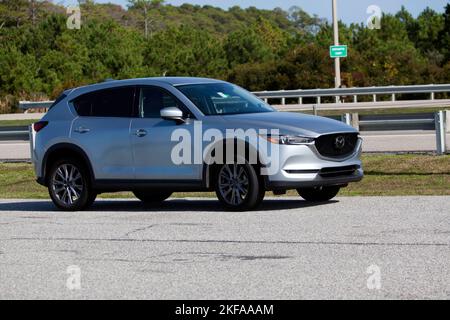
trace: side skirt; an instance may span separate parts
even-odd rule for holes
[[[126,180],[104,179],[99,180],[95,180],[94,183],[93,188],[98,191],[103,192],[109,192],[130,191],[135,190],[148,189],[169,190],[175,192],[185,192],[183,191],[195,192],[208,191],[202,180]]]

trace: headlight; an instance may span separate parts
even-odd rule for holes
[[[312,138],[298,136],[284,135],[261,135],[261,137],[272,143],[276,144],[287,145],[304,145],[313,144],[315,140]]]

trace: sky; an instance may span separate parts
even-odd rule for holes
[[[428,6],[439,12],[443,12],[446,4],[450,3],[450,0],[337,0],[338,4],[338,14],[341,20],[347,23],[356,22],[356,23],[365,22],[369,16],[366,9],[371,5],[377,5],[384,13],[394,13],[398,11],[402,5],[406,7],[409,12],[416,16],[424,9]],[[263,9],[272,9],[276,7],[280,7],[286,10],[293,6],[298,6],[302,8],[310,14],[316,14],[321,17],[331,20],[331,0],[280,0],[276,1],[258,0],[193,0],[189,1],[183,0],[168,0],[165,2],[175,5],[180,5],[187,2],[192,4],[217,6],[226,9],[235,5],[245,8],[252,6]],[[110,2],[126,6],[128,2],[127,0],[95,0],[99,3],[106,3]],[[66,5],[76,3],[76,0],[54,0],[55,3],[61,3]]]

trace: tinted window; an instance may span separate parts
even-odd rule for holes
[[[87,94],[89,95],[84,95],[75,99],[73,103],[76,111],[79,116],[91,116],[92,114],[92,107],[94,99],[94,95],[92,94]]]
[[[183,111],[181,103],[171,94],[165,90],[161,88],[157,87],[141,87],[140,111],[141,117],[146,118],[160,118],[160,110],[164,108],[171,107],[176,107]]]
[[[117,88],[104,90],[91,93],[81,96],[74,101],[74,105],[78,115],[83,116],[106,117],[131,117],[133,113],[134,87],[124,87],[122,88]]]

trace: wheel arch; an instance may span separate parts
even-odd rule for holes
[[[257,174],[265,188],[267,184],[267,176],[261,174],[260,170],[263,166],[258,150],[247,141],[240,140],[245,144],[245,153],[244,157],[246,161],[249,161],[250,152],[254,152],[256,155],[257,164],[252,164],[257,170]],[[215,171],[218,166],[216,163],[210,164],[206,161],[203,161],[202,176],[203,184],[207,189],[211,189],[214,185],[214,181]],[[222,144],[222,148],[227,148],[223,146],[225,146],[229,143],[234,143],[234,152],[235,156],[240,156],[237,154],[239,150],[235,147],[238,141],[235,137],[235,139],[225,139],[218,141],[207,150],[208,157],[203,160],[208,160],[212,151],[220,144]]]
[[[42,180],[42,184],[47,185],[48,176],[48,172],[50,169],[53,162],[62,157],[73,157],[73,158],[81,161],[86,167],[89,173],[91,185],[94,185],[95,180],[95,176],[91,162],[88,156],[84,150],[80,147],[74,144],[68,143],[58,143],[49,148],[46,152],[43,158],[42,165],[42,171],[43,175]]]

